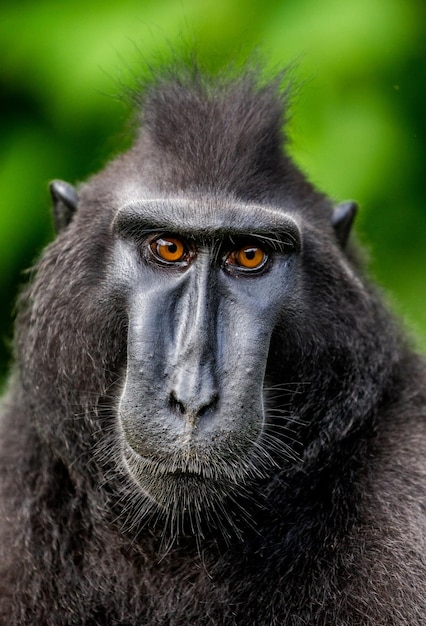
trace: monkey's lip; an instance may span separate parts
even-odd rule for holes
[[[174,476],[181,476],[190,477],[192,476],[196,477],[200,477],[200,475],[204,475],[204,472],[201,470],[198,472],[193,471],[186,468],[176,468],[166,471],[166,473],[167,473]]]
[[[213,478],[213,472],[209,471],[209,465],[197,459],[176,459],[176,457],[169,458],[159,457],[149,457],[139,453],[128,443],[125,449],[125,458],[131,469],[137,471],[148,471],[153,475],[184,477],[204,478],[209,476]]]
[[[188,454],[180,458],[176,458],[176,456],[164,457],[145,456],[134,450],[130,444],[126,444],[124,452],[124,460],[131,474],[136,477],[148,474],[152,477],[165,478],[172,480],[177,480],[190,479],[196,481],[224,481],[238,482],[244,477],[246,473],[244,464],[237,465],[230,465],[222,459],[213,458],[213,454],[209,459],[206,454],[201,458],[194,453],[192,457]]]

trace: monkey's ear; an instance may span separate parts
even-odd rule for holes
[[[341,247],[344,249],[348,240],[354,219],[358,209],[358,205],[354,201],[349,201],[335,206],[331,220],[331,223],[333,227],[338,241]]]
[[[72,220],[74,213],[76,212],[79,198],[73,186],[61,180],[54,180],[48,185],[53,202],[53,219],[56,232],[59,233],[68,226],[68,225]]]

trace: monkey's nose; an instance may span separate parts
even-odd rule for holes
[[[185,397],[183,393],[179,394],[173,389],[169,396],[169,404],[173,411],[181,415],[185,419],[192,421],[203,417],[214,411],[218,404],[219,398],[218,393],[212,390],[207,394],[195,397]]]

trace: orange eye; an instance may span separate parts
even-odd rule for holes
[[[248,245],[230,253],[226,261],[227,264],[240,268],[248,270],[256,270],[261,268],[267,261],[267,255],[262,249],[254,245]]]
[[[180,239],[173,237],[163,236],[154,240],[150,245],[151,250],[158,259],[167,263],[180,263],[186,259],[188,252],[184,243]]]

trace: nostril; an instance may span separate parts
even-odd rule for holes
[[[204,416],[217,407],[218,401],[219,398],[217,394],[215,394],[210,401],[205,404],[198,409],[197,415],[198,417],[202,417]]]
[[[217,406],[219,398],[218,394],[215,394],[205,402],[198,403],[197,401],[185,403],[177,398],[175,391],[172,391],[169,396],[169,403],[171,408],[178,413],[182,415],[191,415],[194,417],[202,417],[208,414],[209,412],[214,410]]]
[[[173,390],[170,394],[169,398],[169,402],[171,407],[182,415],[186,414],[186,409],[183,403],[177,399],[175,394]]]

